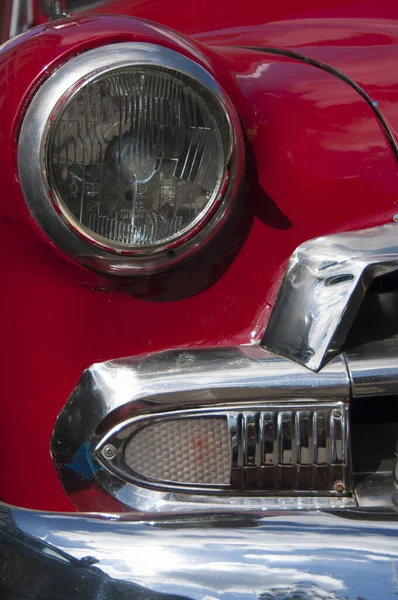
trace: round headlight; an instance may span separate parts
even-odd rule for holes
[[[22,187],[29,208],[41,227],[57,245],[77,260],[95,269],[124,274],[154,270],[172,263],[201,245],[220,225],[230,209],[231,200],[237,186],[243,159],[240,126],[235,110],[212,76],[198,64],[174,51],[150,44],[138,43],[120,43],[89,51],[74,58],[60,68],[44,83],[32,101],[22,125],[19,143],[19,170]]]

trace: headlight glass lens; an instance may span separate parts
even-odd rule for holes
[[[228,166],[232,145],[231,127],[225,110],[220,101],[197,81],[184,74],[157,66],[145,65],[119,69],[94,76],[80,84],[58,112],[50,129],[47,147],[47,169],[55,203],[69,223],[83,235],[110,248],[135,252],[144,252],[163,248],[181,242],[198,228],[217,207],[228,176]]]

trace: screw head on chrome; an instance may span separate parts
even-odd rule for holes
[[[334,409],[332,413],[333,418],[336,419],[341,419],[343,415],[342,410],[340,409]]]
[[[104,457],[108,459],[113,459],[116,455],[116,449],[113,445],[109,444],[107,444],[102,450],[101,452]]]
[[[335,481],[334,486],[334,491],[340,493],[344,492],[345,491],[345,487],[343,482],[341,481]]]

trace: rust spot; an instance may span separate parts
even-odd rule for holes
[[[252,128],[248,128],[247,131],[248,137],[251,139],[255,138],[257,136],[258,132],[258,126],[256,123]]]

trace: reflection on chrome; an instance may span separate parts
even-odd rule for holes
[[[289,260],[283,281],[264,336],[263,343],[270,350],[317,371],[333,356],[339,352],[353,323],[366,291],[375,277],[398,270],[398,224],[392,223],[369,229],[326,236],[307,241],[298,247]]]
[[[0,578],[4,598],[9,598],[11,589],[27,600],[38,598],[32,582],[32,573],[40,569],[41,597],[49,590],[55,595],[62,590],[62,599],[94,599],[121,600],[142,597],[152,600],[230,598],[236,600],[332,600],[336,598],[350,600],[394,600],[398,591],[397,581],[394,577],[398,564],[398,513],[365,513],[358,510],[331,513],[307,512],[274,513],[266,516],[247,513],[156,517],[152,515],[74,515],[43,513],[12,508],[2,505],[0,511]],[[11,560],[18,554],[21,562]]]
[[[273,434],[278,438],[272,446],[274,495],[283,490],[299,496],[316,495],[319,490],[332,497],[311,498],[293,503],[294,507],[336,507],[353,503],[352,498],[334,497],[351,492],[347,430],[343,417],[350,390],[349,377],[343,357],[336,357],[321,373],[316,374],[295,363],[271,354],[258,347],[227,348],[172,351],[112,361],[94,365],[86,371],[58,417],[51,442],[52,455],[65,490],[80,510],[92,510],[94,498],[96,508],[104,511],[131,509],[148,512],[192,511],[201,507],[235,510],[240,508],[293,507],[289,499],[262,498],[257,494],[243,494],[245,485],[233,486],[223,494],[203,486],[156,484],[136,474],[126,475],[125,448],[131,432],[132,419],[163,418],[171,413],[179,419],[202,414],[240,414],[248,410],[259,415],[262,407],[273,416]],[[254,490],[270,488],[263,483],[263,470],[258,455],[250,469],[259,483]],[[243,474],[243,464],[244,428],[238,428],[242,443],[238,449],[238,460],[233,476]],[[305,426],[297,432],[287,416],[301,410],[312,419],[307,419],[311,432],[307,432],[305,419],[295,419],[295,424]],[[106,460],[101,453],[107,444],[113,445],[113,458]],[[309,465],[296,464],[302,444],[307,445],[301,461]],[[334,409],[341,411],[340,419],[336,425],[331,416]],[[286,442],[291,450],[280,457]],[[265,446],[265,436],[258,435],[259,444]],[[343,486],[339,491],[333,484],[342,481]],[[284,485],[278,483],[284,476],[289,481]],[[329,430],[336,440],[330,442]],[[289,465],[281,464],[286,460],[292,461]],[[330,427],[322,424],[331,422]],[[338,464],[341,451],[342,461]]]
[[[51,443],[52,457],[66,492],[79,510],[123,511],[134,510],[151,513],[190,512],[197,510],[276,510],[341,508],[355,505],[371,507],[395,507],[397,503],[391,468],[387,474],[364,480],[352,491],[348,420],[342,418],[351,398],[398,394],[398,343],[396,339],[368,344],[334,358],[318,374],[288,359],[253,346],[209,349],[174,350],[95,364],[85,371],[57,419]],[[231,448],[234,476],[243,471],[251,478],[236,488],[233,480],[222,489],[184,482],[157,476],[151,481],[147,473],[135,469],[128,457],[130,473],[126,468],[126,446],[136,425],[168,419],[195,418],[201,415],[230,417]],[[270,464],[276,467],[273,487],[264,484],[263,472]],[[320,427],[326,420],[318,417],[331,409],[330,427]],[[236,415],[245,416],[239,428],[232,427]],[[339,457],[343,458],[344,470],[336,477]],[[321,487],[316,482],[322,470],[326,475]],[[110,443],[112,452],[108,458],[104,450]],[[301,469],[310,471],[307,478]],[[291,478],[280,479],[289,472]],[[272,414],[272,428],[268,416]]]

